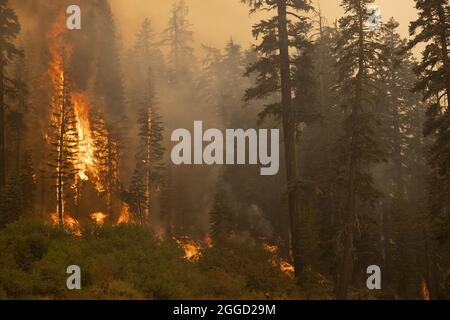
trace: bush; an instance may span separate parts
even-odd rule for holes
[[[271,264],[269,255],[259,246],[248,239],[234,239],[222,246],[203,250],[203,256],[197,264],[183,259],[183,252],[173,240],[160,241],[151,232],[134,225],[106,226],[102,228],[84,229],[82,237],[70,235],[56,227],[37,221],[28,221],[22,220],[9,225],[0,232],[0,299],[20,299],[24,298],[41,299],[239,299],[296,298],[301,297],[293,281]],[[66,288],[67,277],[66,270],[69,265],[77,265],[81,267],[82,291],[71,291]]]

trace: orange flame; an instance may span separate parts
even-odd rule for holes
[[[278,255],[279,248],[275,245],[271,245],[264,243],[263,242],[263,246],[264,250],[272,255],[272,257],[270,260],[272,264],[280,269],[280,271],[291,278],[295,278],[295,270],[294,266],[284,259],[280,258]]]
[[[185,237],[184,239],[180,240],[175,239],[177,243],[180,248],[184,250],[185,254],[184,255],[184,259],[185,259],[192,262],[198,262],[201,257],[201,246],[197,243],[191,239]]]
[[[77,121],[77,129],[79,138],[78,167],[78,173],[80,180],[87,181],[91,178],[95,184],[97,191],[101,192],[104,191],[104,187],[101,183],[99,171],[94,159],[95,148],[94,145],[94,140],[92,136],[89,114],[90,104],[87,98],[83,93],[75,92],[71,94],[71,96],[74,103]]]
[[[64,227],[71,231],[72,234],[79,237],[82,236],[81,227],[80,223],[77,220],[66,213],[64,213],[63,219],[63,223]],[[52,221],[55,225],[59,224],[59,222],[58,213],[52,213],[50,216]]]
[[[426,282],[424,279],[422,279],[421,284],[421,292],[422,300],[430,300],[430,294],[427,283]]]
[[[213,244],[214,244],[212,239],[210,235],[208,234],[206,234],[204,238],[204,240],[203,240],[206,245],[207,248],[213,248]]]
[[[59,82],[58,81],[64,78],[64,70],[62,69],[64,65],[63,61],[70,61],[72,54],[72,46],[67,43],[65,36],[67,32],[66,23],[66,17],[62,12],[57,18],[49,32],[46,35],[47,41],[51,44],[49,50],[52,57],[49,70],[48,71],[55,85]]]
[[[285,260],[283,259],[281,259],[280,264],[280,270],[285,274],[292,278],[294,278],[295,273],[295,269],[294,266]]]
[[[94,157],[95,150],[94,143],[94,139],[92,135],[90,121],[90,103],[86,95],[80,92],[69,92],[73,102],[76,115],[77,124],[76,124],[79,140],[79,147],[77,159],[78,178],[84,181],[92,180],[95,185],[98,192],[103,192],[105,189],[101,182],[98,166],[95,164]],[[72,45],[68,43],[66,37],[67,29],[65,23],[67,18],[62,13],[56,20],[51,29],[46,36],[47,40],[50,44],[49,50],[52,57],[48,72],[56,88],[65,76],[65,68],[72,56]],[[48,141],[48,136],[45,137]]]
[[[125,203],[123,203],[121,213],[118,222],[118,224],[126,224],[131,222],[132,221],[131,216],[129,205]]]
[[[104,225],[105,221],[108,216],[108,215],[102,212],[95,212],[90,215],[90,217],[95,223],[96,224],[100,226]]]

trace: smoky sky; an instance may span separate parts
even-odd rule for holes
[[[189,17],[195,36],[195,43],[218,47],[223,47],[224,43],[232,37],[237,42],[246,47],[253,43],[251,28],[254,23],[263,18],[264,14],[249,15],[248,7],[239,0],[185,0],[190,9]],[[120,29],[122,38],[125,44],[131,43],[140,24],[145,17],[151,19],[156,33],[162,31],[167,23],[171,7],[176,0],[110,0],[111,5]],[[408,36],[408,24],[418,16],[413,0],[379,0],[375,2],[381,9],[383,20],[387,21],[392,15],[400,24],[400,31],[403,36]],[[332,25],[336,19],[342,16],[344,12],[340,6],[341,0],[312,0],[316,8],[320,7],[328,23]]]

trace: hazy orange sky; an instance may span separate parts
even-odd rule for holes
[[[192,24],[196,43],[217,47],[223,47],[225,42],[231,37],[244,47],[248,47],[252,43],[251,26],[262,17],[258,14],[249,16],[248,7],[237,0],[185,0],[190,8],[189,20]],[[151,19],[156,33],[158,34],[163,30],[167,23],[172,5],[176,0],[110,0],[112,5],[115,17],[120,29],[123,42],[128,45],[134,41],[134,36],[140,24],[146,17]],[[381,8],[384,21],[393,15],[400,24],[400,32],[407,37],[409,22],[415,19],[417,15],[413,0],[376,0],[375,4]],[[344,13],[340,5],[341,0],[312,0],[316,5],[320,3],[323,14],[331,24]]]

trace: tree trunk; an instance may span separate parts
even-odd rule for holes
[[[66,125],[65,112],[66,114],[65,105],[66,88],[65,79],[63,79],[62,85],[61,96],[61,100],[59,103],[61,104],[60,113],[61,113],[60,118],[61,117],[58,147],[57,175],[57,205],[58,217],[59,225],[62,227],[64,223],[63,217],[64,213],[64,184],[63,177],[64,155],[65,127]]]
[[[4,76],[4,63],[3,50],[0,50],[0,190],[2,190],[6,183],[6,169],[5,148],[5,99]]]
[[[286,176],[288,187],[288,205],[290,224],[291,249],[292,251],[296,277],[300,275],[301,268],[298,235],[299,217],[299,205],[297,199],[297,192],[291,188],[290,184],[297,178],[297,168],[295,148],[295,121],[292,109],[292,94],[290,68],[289,48],[287,26],[287,15],[286,0],[278,0],[278,27],[279,39],[280,61],[281,87],[282,103],[282,112],[285,149],[285,154]]]
[[[146,167],[146,196],[147,194],[146,203],[146,223],[150,223],[151,202],[151,198],[152,192],[151,193],[152,183],[151,174],[152,174],[151,170],[152,162],[152,154],[151,150],[152,146],[152,109],[148,107],[148,117],[147,121],[148,121],[147,145],[147,149],[146,160],[147,160]]]
[[[107,137],[108,141],[107,142],[107,164],[106,185],[106,203],[109,216],[110,217],[112,217],[113,213],[112,197],[113,189],[112,187],[113,183],[114,176],[113,167],[113,146],[111,141],[111,137]],[[114,192],[116,191],[115,189]]]

